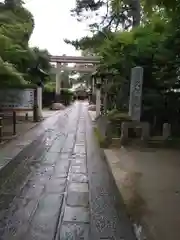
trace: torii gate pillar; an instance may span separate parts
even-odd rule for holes
[[[55,99],[55,100],[57,103],[60,102],[60,97],[61,85],[61,81],[60,77],[61,73],[61,63],[57,62],[56,75],[56,91],[55,96],[56,94]]]

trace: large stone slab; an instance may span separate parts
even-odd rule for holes
[[[38,182],[37,183],[33,181],[28,181],[26,185],[24,187],[21,193],[21,196],[25,197],[23,198],[35,199],[39,199],[43,193],[44,191],[44,185]]]
[[[64,219],[62,220],[69,222],[74,222],[89,223],[90,221],[90,215],[89,210],[88,208],[80,207],[72,207],[66,206],[65,209]]]
[[[47,152],[42,159],[42,163],[45,164],[47,164],[52,165],[56,163],[56,161],[58,161],[60,157],[60,154],[55,152]]]
[[[80,154],[73,153],[71,159],[72,160],[78,159],[82,159],[86,160],[86,153],[82,153]]]
[[[51,235],[48,234],[44,232],[33,230],[35,229],[29,229],[28,233],[26,235],[25,239],[28,240],[49,240],[49,239]],[[18,238],[16,239],[18,240]]]
[[[30,231],[35,231],[33,232],[47,234],[50,240],[51,239],[52,239],[54,235],[59,214],[59,211],[62,203],[62,199],[63,199],[62,195],[56,194],[48,194],[44,196],[39,203],[38,207],[32,220]]]
[[[57,171],[53,174],[52,179],[60,178],[64,178],[62,179],[67,178],[68,174],[67,172],[65,173],[59,172]]]
[[[48,193],[64,193],[66,185],[66,178],[57,178],[55,179],[51,179],[47,184],[45,187],[45,192]]]
[[[60,153],[62,150],[65,139],[65,136],[62,136],[60,140],[56,140],[53,144],[51,148],[50,147],[49,152],[51,152]]]
[[[75,138],[75,134],[68,134],[67,139],[66,137],[65,143],[62,149],[61,153],[72,153],[74,145]]]
[[[68,173],[70,161],[68,160],[62,160],[58,162],[55,166],[55,175],[58,173]]]
[[[76,158],[71,160],[71,165],[80,165],[78,166],[82,165],[86,166],[86,160],[83,158]]]
[[[88,192],[89,191],[88,184],[86,183],[77,183],[73,182],[75,183],[70,183],[68,187],[68,191],[83,192]]]
[[[37,205],[37,200],[26,198],[25,198],[18,197],[14,199],[13,204],[8,210],[7,209],[6,215],[8,211],[8,218],[5,214],[4,217],[1,210],[0,213],[0,220],[1,218],[0,225],[0,239],[20,239],[21,234],[25,233],[27,231],[28,223]],[[3,197],[1,193],[1,195],[1,200]]]
[[[73,173],[85,173],[83,174],[87,173],[87,169],[85,165],[83,164],[79,165],[72,165],[70,169],[70,172]]]
[[[89,205],[89,193],[87,192],[81,192],[69,191],[67,195],[67,197],[66,201],[67,205],[74,207],[79,207],[77,206],[84,207],[88,207]]]
[[[35,174],[39,176],[51,176],[52,175],[54,170],[54,166],[49,166],[41,165],[40,167],[35,170]]]
[[[37,175],[33,175],[35,176],[32,176],[32,178],[30,178],[24,187],[28,188],[27,189],[31,188],[28,186],[32,185],[31,186],[35,185],[34,186],[38,185],[42,185],[43,186],[48,182],[51,177],[52,176],[47,176],[41,175],[43,176],[39,175],[41,176]]]
[[[61,152],[59,160],[68,160],[70,155],[69,153],[65,153]]]
[[[70,182],[77,182],[84,183],[88,182],[88,178],[87,175],[83,174],[79,173],[81,174],[75,173],[76,174],[71,173],[68,178]]]
[[[85,154],[86,152],[85,148],[85,144],[76,144],[74,148],[74,151],[72,151],[76,154]]]
[[[89,238],[89,225],[87,224],[78,224],[67,223],[63,224],[61,229],[60,232],[60,240],[88,240]]]

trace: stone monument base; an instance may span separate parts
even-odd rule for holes
[[[121,144],[123,145],[127,144],[130,138],[129,137],[129,129],[134,129],[135,131],[136,133],[137,131],[140,138],[143,142],[147,142],[149,140],[150,136],[150,124],[147,122],[137,122],[133,121],[135,122],[122,122],[121,129]]]

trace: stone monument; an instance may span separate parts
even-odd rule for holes
[[[141,115],[141,108],[142,94],[143,76],[143,68],[138,66],[139,67],[136,67],[132,68],[131,75],[130,92],[129,109],[129,115],[133,121],[140,121]]]
[[[128,122],[123,122],[121,126],[121,143],[125,145],[128,141],[128,130],[131,128],[141,128],[141,140],[145,141],[145,142],[149,140],[150,127],[148,122],[141,122],[141,108],[142,96],[143,76],[143,68],[138,66],[139,67],[136,67],[132,68],[131,75],[130,91],[129,108],[129,115],[132,121]]]

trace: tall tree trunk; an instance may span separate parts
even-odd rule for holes
[[[141,17],[141,9],[140,0],[130,0],[132,1],[132,5],[133,11],[132,10],[133,14],[133,28],[138,26],[140,25]]]

